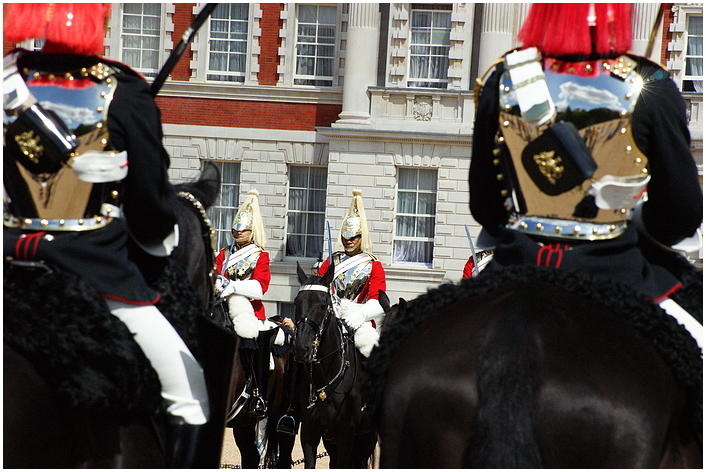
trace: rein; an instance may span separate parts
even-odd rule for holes
[[[326,390],[329,389],[334,393],[347,393],[345,392],[336,392],[333,386],[341,380],[347,369],[350,365],[350,361],[346,359],[346,344],[350,337],[343,333],[340,323],[335,323],[341,338],[340,346],[336,349],[322,357],[317,357],[318,351],[323,333],[325,327],[334,313],[330,295],[329,293],[325,316],[320,326],[306,316],[297,321],[296,326],[298,327],[300,323],[306,324],[313,328],[317,334],[313,342],[313,361],[308,363],[310,368],[306,371],[309,379],[310,392],[308,409],[312,408],[318,400],[324,401],[327,397]],[[313,364],[320,364],[321,361],[337,353],[341,351],[341,362],[338,371],[335,376],[322,387],[314,390],[313,369]],[[300,288],[300,291],[322,291],[328,293],[328,288],[321,285],[305,285]]]

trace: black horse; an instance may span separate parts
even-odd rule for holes
[[[306,381],[299,385],[299,405],[301,421],[301,442],[306,468],[315,468],[317,447],[322,437],[330,458],[330,468],[366,468],[377,441],[377,435],[363,400],[364,369],[361,355],[355,347],[352,334],[334,314],[329,290],[334,272],[333,264],[324,276],[307,276],[298,264],[298,276],[301,287],[294,301],[297,315],[297,332],[293,349],[295,361],[304,364],[299,367],[305,373]]]
[[[267,417],[263,419],[257,418],[249,415],[249,402],[252,398],[253,386],[249,381],[252,374],[252,363],[257,361],[257,353],[250,349],[241,349],[234,361],[234,374],[231,381],[226,426],[232,429],[234,440],[239,450],[241,459],[241,469],[270,468],[292,468],[292,452],[294,448],[295,435],[276,431],[279,418],[287,413],[287,400],[291,386],[291,375],[288,375],[291,355],[287,353],[282,357],[274,356],[274,370],[270,373],[267,387],[263,390],[268,407]],[[213,301],[212,316],[216,323],[232,331],[233,324],[228,315],[225,300],[219,299]]]
[[[681,467],[702,469],[702,366],[700,348],[676,322],[629,288],[594,280],[585,275],[518,267],[513,271],[485,270],[480,277],[453,284],[446,284],[410,302],[400,320],[382,334],[379,347],[374,350],[369,361],[379,377],[370,381],[371,403],[379,420],[382,468],[668,468]]]
[[[41,263],[20,265],[5,262],[4,271],[4,466],[12,468],[61,468],[80,467],[103,468],[160,468],[166,465],[159,385],[156,374],[124,325],[109,313],[103,299],[81,277]],[[216,199],[220,186],[220,177],[216,167],[208,163],[199,181],[176,185],[176,190],[190,195],[188,203],[179,209],[180,246],[188,246],[188,251],[175,251],[168,261],[155,262],[154,274],[146,274],[148,281],[163,295],[159,308],[175,326],[204,367],[211,406],[211,421],[205,426],[196,463],[203,467],[219,468],[227,391],[222,385],[231,375],[236,338],[209,321],[202,301],[208,299],[212,289],[198,291],[189,280],[207,280],[213,264],[213,252],[201,213],[188,208],[194,205],[208,208]],[[198,254],[197,262],[186,261],[182,256],[188,252]]]

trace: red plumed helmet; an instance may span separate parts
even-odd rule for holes
[[[110,15],[112,4],[108,3],[15,3],[9,5],[5,13],[4,24],[4,39],[9,42],[16,43],[31,39],[47,39],[42,52],[53,53],[69,53],[87,55],[102,55],[104,51],[104,43],[106,20]]]
[[[618,55],[628,52],[632,44],[632,3],[570,3],[536,3],[531,6],[527,17],[517,37],[524,47],[537,47],[543,54],[551,56],[572,55],[587,55],[592,53]],[[595,33],[591,33],[591,26],[595,26]]]

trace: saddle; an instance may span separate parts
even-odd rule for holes
[[[87,281],[80,276],[43,263],[21,263],[4,261],[4,341],[30,362],[48,384],[58,402],[69,407],[101,410],[107,413],[128,414],[158,414],[162,407],[159,381],[155,371],[126,326],[111,314],[104,300]],[[173,263],[169,263],[154,287],[163,295],[158,307],[183,338],[196,357],[199,348],[196,339],[196,318],[200,313],[198,294],[185,281],[185,277]]]

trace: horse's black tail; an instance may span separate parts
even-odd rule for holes
[[[484,348],[478,354],[478,406],[470,443],[466,452],[464,468],[542,468],[542,462],[534,434],[532,418],[533,402],[538,383],[539,350],[533,335],[522,315],[516,316],[508,314],[499,318],[494,328],[495,335],[491,336]]]

